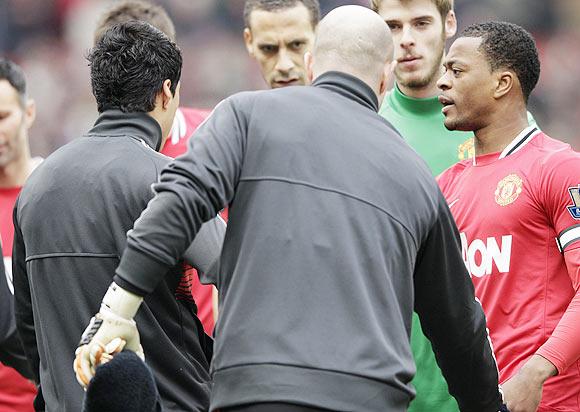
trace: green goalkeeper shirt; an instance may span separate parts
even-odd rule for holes
[[[380,109],[379,113],[391,123],[401,134],[405,139],[423,158],[431,169],[434,176],[438,175],[449,167],[461,160],[473,157],[474,153],[473,132],[448,131],[444,125],[444,116],[441,111],[442,106],[436,97],[421,99],[405,96],[396,85],[387,95]],[[422,332],[418,316],[414,313],[411,336],[411,346],[417,368],[417,372],[412,382],[418,394],[409,407],[409,412],[460,412],[457,403],[453,397],[449,394],[447,384],[438,366],[430,343]],[[533,117],[528,113],[530,124],[535,124]]]

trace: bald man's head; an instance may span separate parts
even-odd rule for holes
[[[331,11],[319,24],[317,31],[310,64],[313,79],[328,71],[341,71],[355,76],[368,83],[379,95],[383,92],[380,88],[386,73],[390,72],[390,68],[393,57],[393,42],[389,28],[377,14],[365,7],[351,5],[339,7]]]

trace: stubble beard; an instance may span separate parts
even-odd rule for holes
[[[443,32],[441,37],[441,41],[440,50],[435,59],[431,68],[428,74],[420,78],[411,78],[406,81],[403,77],[396,73],[397,81],[398,84],[405,87],[409,89],[422,89],[430,86],[433,82],[437,81],[441,73],[441,68],[444,54],[445,50],[445,33]]]

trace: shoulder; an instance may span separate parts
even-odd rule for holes
[[[550,173],[555,171],[564,172],[571,167],[576,171],[580,170],[580,154],[571,148],[569,144],[552,138],[541,132],[532,143],[538,153],[536,162],[540,169],[544,173]]]
[[[442,192],[445,193],[448,189],[454,185],[461,176],[473,163],[473,159],[468,159],[459,162],[445,170],[441,174],[436,177],[437,182]]]
[[[185,119],[193,122],[198,121],[202,121],[211,113],[211,109],[202,109],[183,107],[179,107],[176,113],[180,113]]]
[[[172,132],[173,134],[174,130],[173,129],[177,127],[181,130],[187,130],[182,134],[188,135],[192,133],[210,114],[211,110],[198,109],[194,108],[179,107],[176,112],[173,125]]]
[[[529,176],[540,198],[549,198],[554,195],[567,190],[568,187],[580,185],[580,154],[572,149],[569,144],[551,138],[543,133],[541,133],[531,142],[534,152],[530,155],[534,158],[526,157],[521,160],[526,161],[531,171]]]

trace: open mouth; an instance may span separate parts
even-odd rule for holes
[[[438,98],[439,101],[443,106],[442,110],[443,114],[446,114],[453,105],[454,107],[454,101],[447,97],[443,95],[440,95]]]

